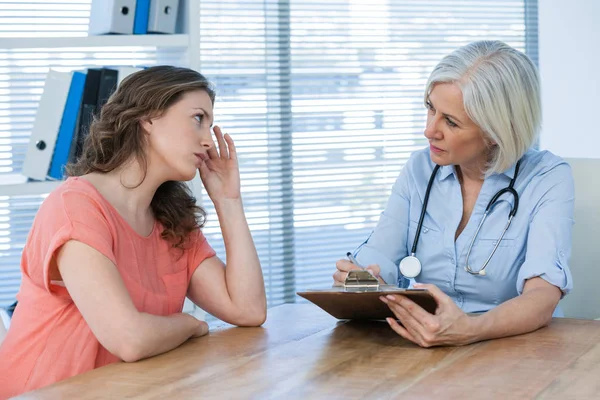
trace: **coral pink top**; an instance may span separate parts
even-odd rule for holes
[[[182,253],[171,248],[170,244],[159,237],[163,227],[157,222],[149,237],[139,236],[90,182],[84,179],[72,177],[49,195],[38,211],[22,255],[22,283],[17,298],[19,302],[14,314],[8,334],[0,347],[0,399],[20,394],[120,360],[99,343],[73,302],[66,288],[58,282],[50,281],[49,268],[54,256],[63,244],[70,240],[82,242],[96,249],[115,264],[136,307],[141,312],[164,316],[181,312],[190,280],[195,270],[202,261],[216,254],[199,230],[192,235],[190,248]]]

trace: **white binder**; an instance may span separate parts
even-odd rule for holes
[[[89,24],[88,29],[88,35],[119,34],[133,34],[133,28],[136,5],[136,0],[92,0]]]
[[[148,22],[148,33],[157,33],[174,34],[176,30],[176,24],[179,5],[179,0],[150,0],[150,12]]]
[[[54,70],[50,70],[47,75],[42,96],[39,103],[34,122],[22,171],[22,174],[30,178],[40,180],[45,180],[48,172],[62,118],[72,78],[72,73],[68,72],[59,72]]]

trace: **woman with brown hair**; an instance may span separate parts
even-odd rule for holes
[[[92,123],[80,160],[67,168],[68,179],[47,197],[37,214],[22,255],[22,283],[10,329],[0,349],[0,398],[17,395],[119,360],[131,362],[171,350],[190,338],[204,335],[209,331],[206,323],[182,312],[185,297],[216,317],[238,326],[259,326],[266,319],[266,299],[260,264],[243,210],[236,150],[232,139],[215,126],[216,147],[212,139],[214,91],[202,75],[192,70],[167,66],[157,66],[140,71],[126,78],[102,109],[99,117]],[[194,177],[197,170],[217,212],[226,248],[227,266],[218,258],[200,231],[206,215],[196,203],[185,183]]]

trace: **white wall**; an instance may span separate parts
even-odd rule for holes
[[[590,179],[590,171],[597,171],[600,167],[600,159],[570,159],[565,159],[571,165],[575,182],[575,207],[571,257],[569,265],[572,273],[574,290],[561,301],[561,307],[565,317],[593,319],[600,318],[600,296],[598,296],[598,284],[600,280],[600,269],[598,265],[600,261],[600,246],[598,246],[598,227],[600,223],[600,212],[598,212],[598,204],[600,200],[600,185],[588,183]]]
[[[540,144],[541,149],[547,149],[563,157],[600,158],[600,0],[539,0],[539,63],[541,78],[544,121]]]

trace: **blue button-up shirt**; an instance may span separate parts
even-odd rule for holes
[[[522,293],[525,281],[533,277],[539,277],[561,289],[564,295],[572,289],[572,280],[568,265],[570,254],[574,207],[574,185],[570,166],[560,158],[547,151],[530,150],[522,158],[514,188],[519,194],[518,212],[487,267],[485,276],[474,276],[464,270],[468,248],[490,200],[498,191],[508,186],[515,173],[515,165],[501,174],[493,174],[485,179],[468,223],[455,241],[455,234],[463,214],[463,203],[461,189],[454,166],[441,166],[433,183],[416,253],[422,265],[422,272],[415,278],[416,282],[434,284],[451,297],[464,312],[484,312]],[[428,148],[413,154],[395,183],[388,203],[376,227],[369,237],[354,253],[361,265],[378,264],[381,269],[381,276],[386,282],[408,287],[412,282],[398,274],[400,260],[408,255],[412,248],[428,182],[435,165],[431,160]],[[490,254],[505,227],[514,201],[512,195],[505,193],[499,200],[486,219],[473,246],[469,259],[472,270],[478,271]]]

